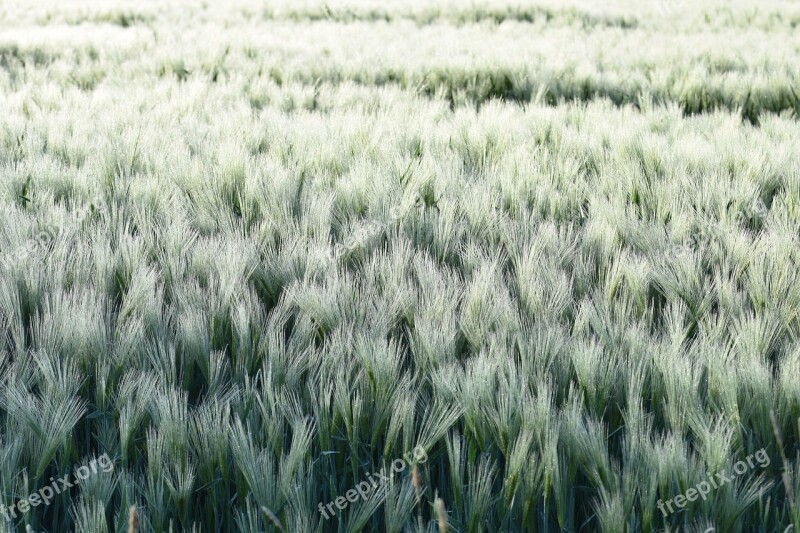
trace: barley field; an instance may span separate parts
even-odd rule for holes
[[[645,0],[227,1],[1,0],[0,13],[0,522],[3,531],[252,532],[786,532],[800,529],[800,5],[796,0]]]

